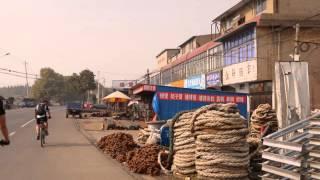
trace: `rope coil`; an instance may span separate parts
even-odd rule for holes
[[[214,104],[205,106],[199,109],[193,114],[191,131],[194,133],[196,143],[196,162],[195,160],[197,174],[199,179],[246,179],[248,176],[249,154],[249,147],[246,141],[246,137],[249,131],[246,127],[245,120],[241,118],[240,114],[239,114],[235,104]]]

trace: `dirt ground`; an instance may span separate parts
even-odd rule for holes
[[[102,137],[118,132],[121,132],[126,133],[132,135],[136,143],[139,132],[139,130],[105,130],[98,129],[101,127],[101,123],[105,122],[103,118],[88,118],[79,121],[80,127],[84,130],[86,130],[84,132],[90,139],[94,141],[95,145]],[[171,177],[163,175],[156,177],[145,175],[136,174],[134,175],[138,178],[136,179],[149,180],[167,180],[172,179]],[[148,127],[147,126],[144,121],[135,121],[133,122],[129,120],[115,120],[117,125],[121,125],[126,126],[133,124],[138,124],[142,128]],[[97,130],[91,129],[87,130],[83,127],[88,127],[88,123],[90,127],[98,127]]]

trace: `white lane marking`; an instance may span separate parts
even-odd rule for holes
[[[16,132],[15,130],[13,133],[12,131],[9,135],[9,136],[13,136]]]
[[[31,119],[31,120],[22,125],[21,128],[23,128],[35,120],[36,119]]]

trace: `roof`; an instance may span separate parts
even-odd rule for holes
[[[177,47],[182,47],[183,46],[194,39],[195,38],[198,36],[193,36],[191,37],[184,42],[180,45]]]
[[[241,1],[226,11],[214,19],[213,21],[219,21],[224,18],[230,15],[231,15],[244,6],[248,3],[252,1],[253,0],[241,0]]]
[[[198,48],[197,48],[193,51],[183,55],[180,57],[175,61],[170,64],[169,64],[164,67],[160,69],[162,70],[166,70],[170,68],[186,61],[200,54],[213,47],[220,45],[220,43],[218,42],[209,41],[209,42]]]
[[[256,16],[256,17],[249,21],[239,26],[231,31],[224,34],[223,34],[215,39],[214,40],[214,41],[218,41],[218,42],[224,39],[229,37],[235,33],[240,31],[246,28],[247,27],[251,26],[255,24],[259,24],[260,20],[260,16]]]
[[[163,50],[156,56],[157,58],[165,52],[171,50],[179,50],[180,52],[180,49],[174,48],[170,49],[165,49]]]

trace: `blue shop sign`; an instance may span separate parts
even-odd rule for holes
[[[207,87],[210,87],[221,86],[221,72],[219,71],[220,72],[215,72],[208,74],[207,75]]]

